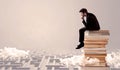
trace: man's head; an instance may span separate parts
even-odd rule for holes
[[[86,8],[82,8],[79,12],[79,14],[80,12],[82,17],[86,16],[88,12]]]

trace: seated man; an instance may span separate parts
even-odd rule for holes
[[[81,13],[82,18],[81,16],[82,22],[83,23],[85,27],[81,28],[79,31],[79,40],[80,44],[75,48],[78,49],[79,49],[83,47],[84,45],[84,32],[87,30],[92,30],[90,31],[95,30],[100,30],[99,22],[98,21],[95,15],[91,13],[88,12],[87,9],[83,8],[78,12]]]

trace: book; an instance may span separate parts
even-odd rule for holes
[[[100,58],[104,57],[105,58],[107,54],[84,54],[86,58],[87,57],[99,58],[102,57]]]
[[[106,54],[106,52],[83,52],[86,54]]]
[[[106,50],[106,48],[95,48],[97,47],[93,48],[87,48],[85,47],[82,49],[87,50],[92,50],[90,51],[99,50],[97,51],[101,50],[99,51]]]
[[[105,66],[106,68],[107,64],[103,62],[104,63],[100,63],[92,64],[85,64],[85,66],[91,66],[89,67],[94,66],[96,67],[99,66],[97,67],[101,66]]]
[[[105,48],[106,46],[102,44],[103,45],[99,44],[101,45],[95,44],[96,45],[91,44],[89,45],[85,44],[84,47],[85,48]]]
[[[85,41],[90,42],[108,42],[108,40],[104,39],[105,40],[99,39],[98,40],[92,39],[86,39],[83,41],[87,42]]]
[[[85,36],[85,40],[105,40],[105,41],[109,40],[109,36]]]
[[[86,31],[85,34],[88,35],[110,35],[109,30],[99,30],[95,31]]]
[[[87,45],[106,45],[108,43],[106,42],[91,42],[85,41],[84,44]]]

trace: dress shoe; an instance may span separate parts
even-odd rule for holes
[[[84,43],[80,43],[76,48],[76,49],[80,49],[80,48],[84,47]]]

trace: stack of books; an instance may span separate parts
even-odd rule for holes
[[[110,35],[108,30],[100,30],[98,31],[86,31],[85,33],[85,37],[84,44],[85,42],[84,49],[84,54],[87,59],[87,57],[91,58],[95,58],[99,59],[99,63],[97,64],[87,64],[84,66],[107,66],[105,58],[107,54],[106,50],[106,46],[108,42],[109,38],[109,34]]]

